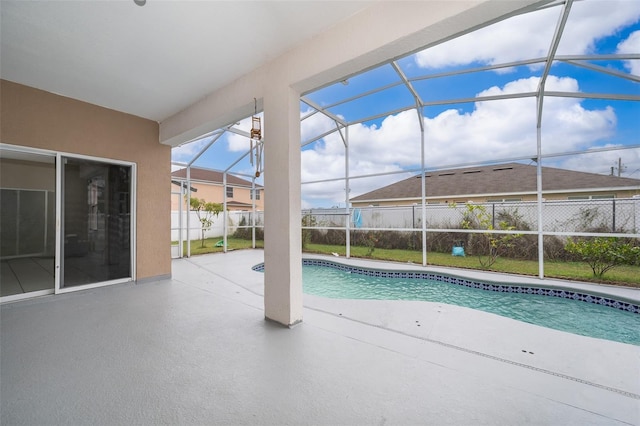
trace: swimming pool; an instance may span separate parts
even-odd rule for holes
[[[636,345],[640,346],[640,307],[627,301],[617,300],[567,289],[531,287],[508,284],[484,282],[434,273],[407,271],[382,271],[349,266],[334,262],[305,259],[303,263],[303,287],[305,293],[330,298],[355,299],[402,300],[424,301],[450,304],[484,311],[521,321],[571,333]]]

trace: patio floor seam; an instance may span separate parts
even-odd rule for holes
[[[333,316],[340,319],[345,319],[353,322],[391,332],[407,337],[416,339],[436,344],[452,349],[504,363],[531,370],[587,385],[622,395],[634,399],[640,400],[640,395],[635,393],[593,382],[568,375],[514,361],[455,345],[426,337],[418,336],[395,329],[382,326],[353,318],[343,315],[337,315],[329,311],[304,305],[305,308]]]

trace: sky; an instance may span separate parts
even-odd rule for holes
[[[508,19],[398,60],[397,65],[409,79],[423,102],[457,101],[449,104],[428,106],[423,109],[426,168],[435,169],[501,162],[517,158],[533,158],[537,154],[536,115],[536,97],[524,97],[496,100],[479,99],[488,96],[516,95],[537,92],[545,63],[525,64],[492,70],[441,77],[443,73],[546,57],[561,9],[553,7]],[[347,84],[337,83],[304,96],[352,125],[348,128],[350,193],[352,197],[417,174],[421,157],[421,138],[418,112],[415,108],[389,114],[416,104],[406,86],[397,84],[401,79],[389,63],[348,79]],[[619,158],[622,165],[620,176],[640,178],[640,101],[547,96],[543,100],[542,128],[542,154],[552,156],[543,160],[543,165],[604,174],[617,173]],[[640,54],[640,0],[585,0],[574,2],[556,55]],[[640,96],[640,59],[630,60],[592,60],[587,62],[608,70],[612,75],[566,62],[554,62],[545,85],[545,91]],[[345,206],[345,181],[306,183],[345,176],[345,148],[341,136],[335,132],[303,147],[301,152],[303,208]],[[246,137],[226,133],[193,165],[223,170],[246,153],[250,143]],[[336,126],[334,121],[301,102],[301,142],[310,141]],[[173,161],[188,161],[211,140],[205,139],[173,149]],[[230,170],[251,175],[253,171],[246,157]],[[339,102],[380,87],[393,86],[383,91],[345,103]],[[246,131],[250,129],[250,117],[235,126]],[[635,76],[636,81],[619,76]]]

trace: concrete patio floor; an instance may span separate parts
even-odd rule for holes
[[[0,307],[0,418],[2,425],[171,424],[312,424],[316,425],[407,424],[544,424],[561,425],[640,424],[640,347],[564,333],[452,305],[423,302],[333,300],[305,295],[304,322],[291,330],[263,320],[263,275],[249,268],[263,260],[262,250],[246,250],[173,261],[172,280],[113,286],[7,304]],[[623,289],[626,297],[638,298],[638,291]],[[358,260],[361,265],[390,266]]]

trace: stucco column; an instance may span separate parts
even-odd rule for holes
[[[264,199],[265,217],[265,289],[264,294],[265,318],[290,327],[302,321],[302,272],[301,239],[300,132],[299,93],[285,85],[271,85],[265,90],[264,103],[264,141],[265,195]]]

